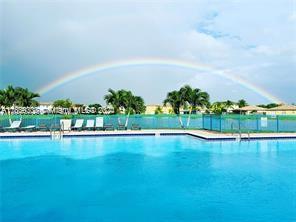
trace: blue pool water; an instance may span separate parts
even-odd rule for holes
[[[187,136],[168,136],[154,137],[146,136],[144,137],[113,137],[67,138],[61,141],[52,141],[48,139],[24,139],[0,140],[1,200],[1,216],[0,221],[7,222],[63,222],[124,221],[131,222],[194,221],[277,222],[296,221],[296,141],[292,140],[237,142],[226,141],[220,142],[206,142]]]

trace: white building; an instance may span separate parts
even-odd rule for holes
[[[40,112],[40,114],[44,114],[51,113],[53,109],[53,103],[47,102],[40,102],[38,107],[37,108]]]

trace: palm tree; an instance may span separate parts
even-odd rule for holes
[[[27,106],[34,106],[38,105],[38,102],[35,100],[34,99],[40,96],[39,95],[39,94],[29,91],[27,88],[23,88],[19,87],[14,88],[13,86],[9,85],[6,89],[2,90],[1,91],[0,96],[1,100],[0,104],[6,107],[21,106],[29,107]]]
[[[16,95],[15,88],[14,90],[13,86],[9,85],[6,89],[2,90],[2,97],[3,101],[2,102],[3,106],[7,107],[8,108],[9,108],[15,105]]]
[[[15,108],[15,97],[16,95],[15,90],[12,85],[9,85],[6,90],[5,88],[3,91],[4,91],[4,107],[6,107],[8,112],[9,120],[10,124],[12,123],[11,116],[11,107]]]
[[[237,103],[237,105],[240,107],[238,108],[244,107],[248,105],[246,101],[244,99],[240,99]]]
[[[143,98],[138,96],[134,96],[132,92],[127,90],[122,89],[117,91],[110,89],[108,90],[109,94],[105,95],[104,99],[106,100],[107,104],[109,104],[113,107],[114,111],[116,114],[120,113],[120,110],[123,109],[125,110],[125,114],[127,114],[126,123],[125,121],[125,126],[129,125],[128,124],[130,114],[137,113],[137,114],[145,112],[146,107],[145,107]],[[120,119],[118,119],[119,124],[120,123]]]
[[[161,107],[159,106],[158,105],[154,112],[156,115],[164,113],[163,112],[163,111]]]
[[[5,105],[5,104],[4,100],[5,96],[4,90],[0,90],[0,107]]]
[[[222,114],[222,113],[227,111],[226,104],[225,102],[216,102],[212,104],[210,109],[212,113],[217,114]]]
[[[53,102],[53,107],[57,107],[66,108],[70,109],[73,105],[73,102],[69,99],[59,99],[61,100],[57,100]]]
[[[18,106],[29,107],[33,106],[37,106],[38,104],[38,102],[34,99],[41,96],[37,93],[32,92],[30,91],[26,88],[16,87],[15,90],[15,95],[16,99],[15,104]]]
[[[234,104],[235,103],[229,100],[227,100],[226,102],[225,100],[225,105],[227,108],[231,108]]]
[[[5,98],[5,94],[4,90],[1,90],[0,88],[0,109],[2,112],[3,110],[5,114],[6,111],[5,110],[5,100],[4,102]]]
[[[130,114],[133,113],[133,108],[132,108],[134,101],[134,97],[131,91],[123,90],[124,89],[118,91],[118,92],[120,100],[120,106],[125,109],[125,114],[127,114],[127,117],[125,123],[125,127],[127,127],[129,119]]]
[[[39,103],[33,98],[39,97],[39,94],[35,93],[32,92],[27,89],[26,89],[19,87],[14,88],[11,84],[5,89],[0,91],[0,105],[4,106],[5,110],[7,107],[10,124],[11,122],[11,107],[20,106],[31,106],[36,105]]]
[[[182,96],[184,101],[189,104],[189,115],[187,121],[187,127],[189,126],[190,122],[190,118],[193,110],[195,110],[195,111],[200,107],[202,108],[208,106],[210,102],[209,103],[209,98],[210,98],[208,93],[203,91],[202,90],[197,88],[193,89],[188,85],[186,85],[180,89],[181,96]]]
[[[146,108],[144,104],[144,101],[142,97],[138,96],[134,96],[132,92],[130,91],[123,90],[119,90],[120,97],[122,106],[125,110],[126,115],[127,114],[126,122],[125,123],[125,128],[126,126],[127,128],[130,115],[135,113],[138,114],[145,112]]]
[[[163,102],[164,106],[167,106],[165,105],[170,104],[172,108],[174,113],[178,115],[180,114],[180,109],[181,107],[184,103],[183,99],[179,91],[173,90],[175,91],[172,91],[168,93],[166,98]]]
[[[170,104],[172,107],[174,113],[178,115],[178,118],[181,126],[183,129],[183,124],[182,120],[180,116],[180,110],[181,106],[183,106],[185,102],[184,103],[183,97],[181,92],[180,94],[180,91],[177,91],[175,90],[168,93],[166,98],[163,102],[164,106],[167,106],[165,105]]]
[[[108,89],[109,94],[108,94],[104,96],[104,100],[105,100],[107,104],[112,106],[115,114],[119,114],[120,112],[121,101],[120,97],[119,92],[114,90],[110,88],[111,89]]]
[[[133,99],[132,108],[135,114],[140,114],[145,112],[146,108],[143,98],[139,96],[134,96]]]

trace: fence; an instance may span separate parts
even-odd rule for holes
[[[15,116],[17,115],[11,117],[11,120],[18,120],[22,119],[22,126],[35,125],[35,126],[44,125],[49,128],[53,125],[59,124],[60,120],[64,118],[72,118],[72,125],[74,125],[77,119],[85,119],[84,124],[86,124],[86,120],[90,119],[94,119],[99,116],[104,117],[104,124],[112,124],[116,129],[119,124],[125,124],[127,119],[127,115],[75,115],[71,116],[55,115],[39,115],[31,116],[33,115],[23,116]],[[176,115],[131,115],[128,120],[127,128],[131,128],[132,124],[138,124],[143,129],[182,129],[180,122],[181,121],[185,126],[188,119],[188,115],[182,115],[180,118]],[[194,129],[202,129],[202,114],[198,115],[192,115],[190,119],[190,123],[189,128]],[[8,116],[0,116],[0,127],[6,127],[10,125],[10,122]]]
[[[246,132],[296,132],[296,116],[292,116],[280,115],[276,116],[258,115],[203,115],[203,129],[222,132],[239,132],[237,131]]]
[[[164,114],[160,115],[130,115],[128,123],[128,128],[131,128],[132,123],[140,125],[142,129],[182,129],[182,123],[185,129],[203,129],[222,132],[239,132],[237,131],[246,132],[296,132],[296,116],[288,116],[284,115],[280,116],[252,115],[208,115],[196,114],[191,116],[189,125],[187,127],[188,115],[183,115],[179,116],[175,115],[167,115]],[[73,126],[77,118],[78,119],[84,119],[84,125],[87,119],[95,119],[99,115],[75,115],[71,116],[55,115],[30,115],[18,116],[14,116],[11,116],[11,120],[18,120],[22,119],[22,126],[34,125],[37,126],[44,125],[49,128],[53,125],[59,124],[60,120],[64,118],[72,119]],[[104,123],[111,124],[116,128],[120,124],[125,124],[127,117],[126,115],[101,115],[104,119]],[[0,116],[0,127],[6,127],[10,125],[10,122],[8,116]]]

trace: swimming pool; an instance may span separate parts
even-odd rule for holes
[[[65,138],[60,141],[52,141],[48,139],[0,139],[1,201],[1,219],[6,222],[49,221],[69,222],[82,221],[145,221],[238,221],[242,222],[273,221],[296,221],[296,140],[268,140],[236,142],[232,141],[223,141],[207,142],[188,136],[143,136],[141,137],[93,137]]]

